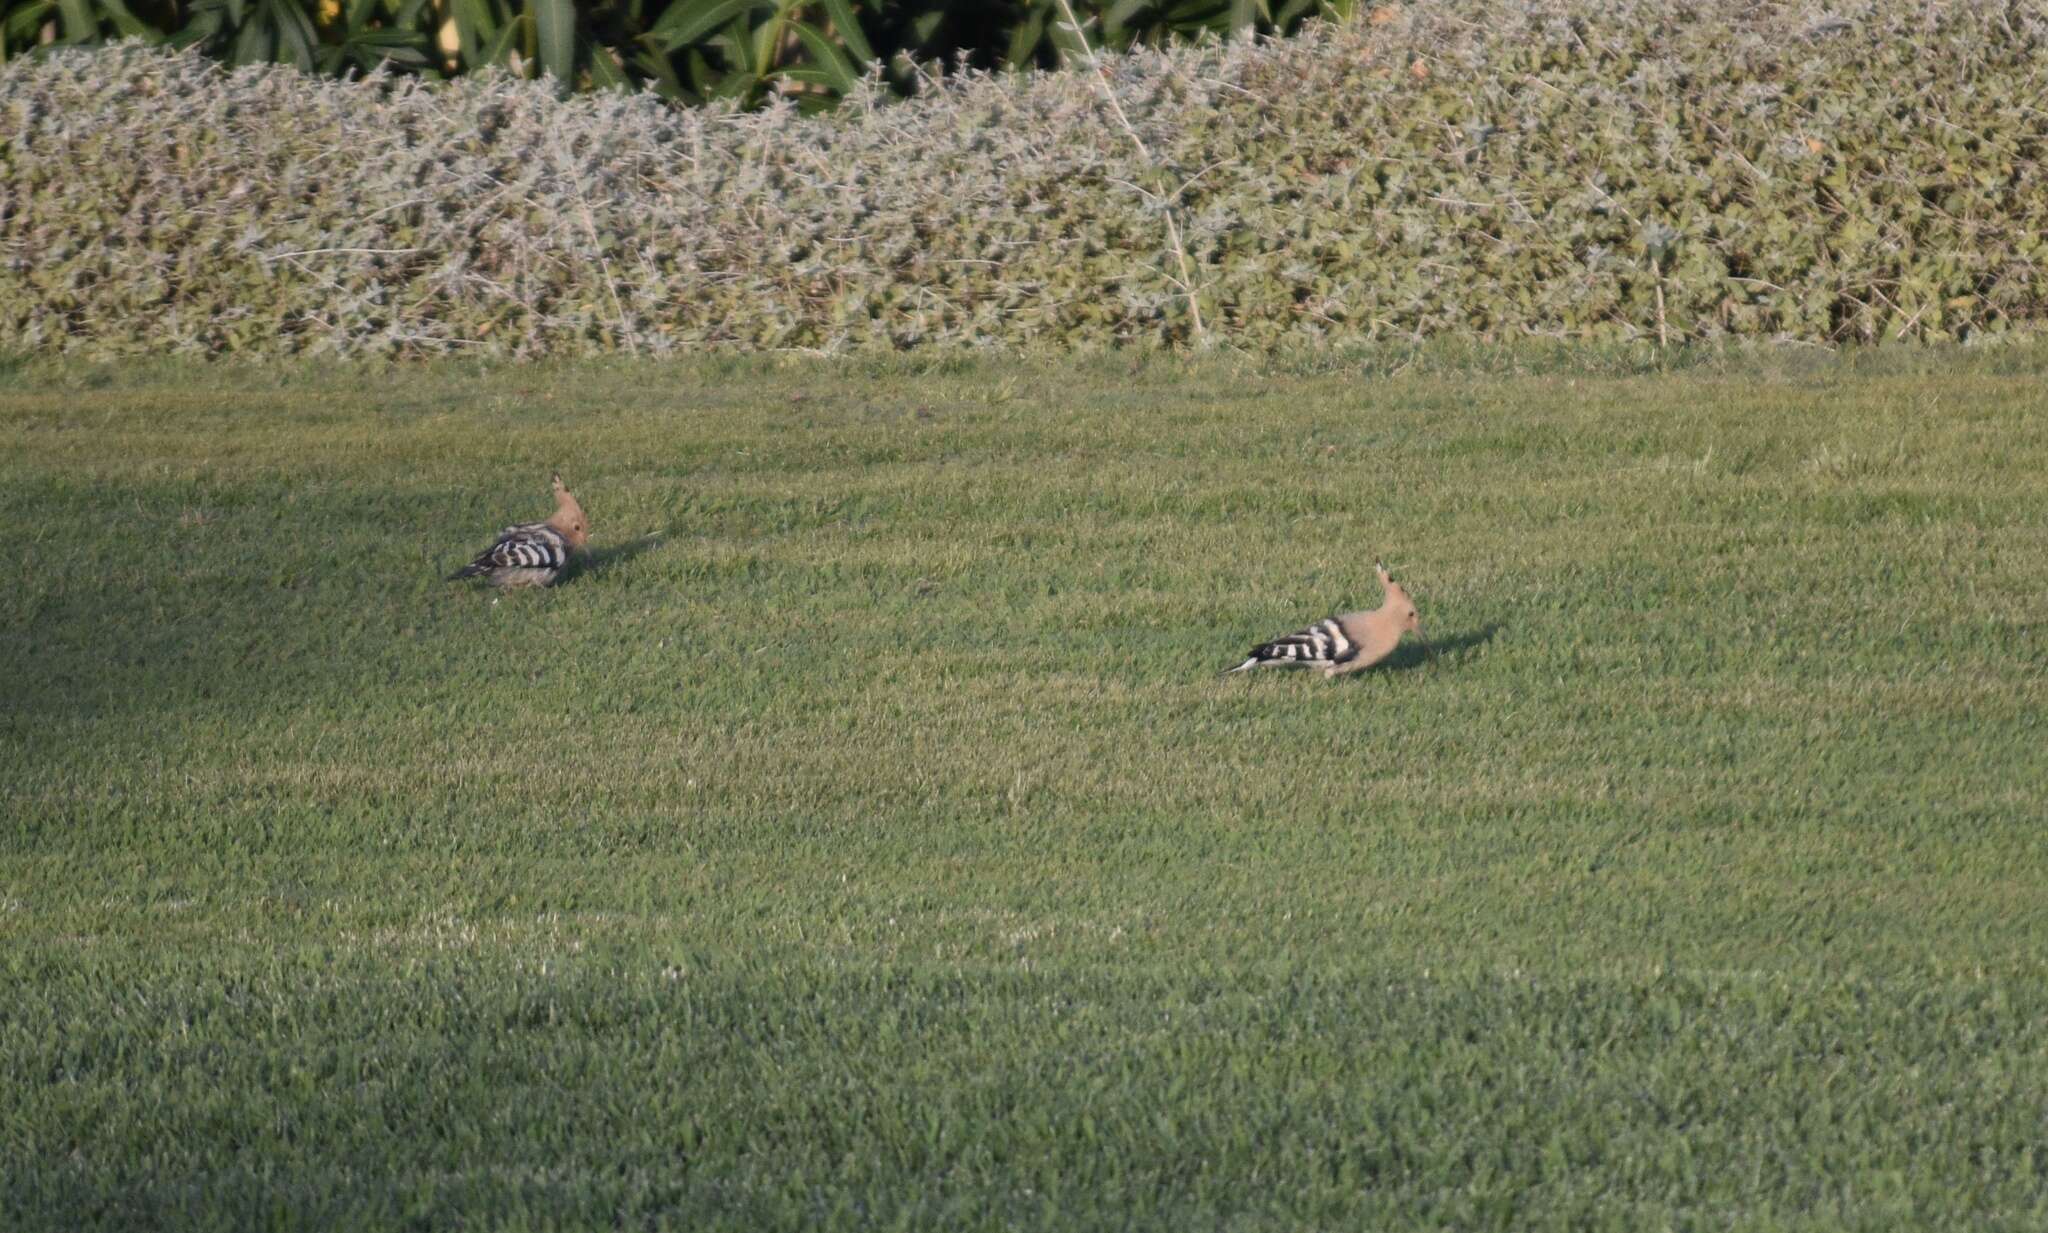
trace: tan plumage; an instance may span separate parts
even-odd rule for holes
[[[559,577],[573,552],[588,544],[588,524],[583,510],[557,474],[551,478],[557,509],[543,522],[518,524],[505,528],[491,547],[450,576],[450,580],[481,576],[499,588],[549,585]]]
[[[1358,671],[1381,661],[1391,654],[1405,632],[1415,632],[1420,639],[1419,615],[1410,597],[1381,564],[1375,568],[1386,597],[1378,609],[1340,614],[1254,647],[1246,659],[1224,675],[1264,666],[1300,666],[1321,668],[1326,678]]]

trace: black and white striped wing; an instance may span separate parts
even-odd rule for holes
[[[1335,618],[1316,622],[1303,629],[1254,647],[1248,657],[1233,672],[1267,665],[1284,666],[1291,665],[1325,667],[1345,663],[1358,653],[1358,649]]]
[[[472,574],[507,569],[528,569],[559,570],[567,563],[569,546],[560,534],[544,524],[524,524],[506,528],[495,543],[471,563],[464,572]]]

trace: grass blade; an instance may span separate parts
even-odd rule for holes
[[[858,63],[864,66],[874,61],[876,57],[848,0],[823,0],[823,6],[832,24],[833,32],[844,46],[846,52]]]
[[[741,16],[756,6],[759,0],[685,0],[670,6],[649,31],[647,37],[663,50],[671,53],[695,44],[736,17]]]
[[[460,59],[465,67],[476,68],[495,63],[486,53],[486,49],[496,41],[502,28],[486,0],[453,0],[449,12],[456,25]]]
[[[126,38],[140,38],[153,42],[163,42],[164,34],[155,27],[137,17],[123,0],[99,0],[100,7],[112,22],[120,36]]]
[[[620,66],[611,49],[603,46],[592,46],[589,67],[593,88],[607,90],[631,90],[633,81]]]
[[[90,0],[59,0],[63,32],[63,43],[78,44],[94,41],[99,37],[99,22]]]
[[[318,37],[305,10],[291,0],[274,0],[267,10],[276,19],[278,46],[289,55],[289,62],[304,71],[311,71],[315,68],[319,42]]]
[[[569,0],[532,0],[529,11],[536,28],[540,67],[566,88],[574,89],[576,73],[576,28],[574,7]]]
[[[512,56],[528,24],[526,16],[522,15],[503,24],[481,52],[480,65],[510,67]]]
[[[272,59],[275,45],[272,28],[265,22],[254,20],[247,20],[240,25],[229,55],[229,63],[236,66],[244,66],[268,62]]]
[[[825,36],[808,23],[798,21],[790,24],[792,29],[809,54],[813,67],[824,79],[826,84],[837,93],[843,94],[855,88],[859,74],[846,59],[844,53]]]

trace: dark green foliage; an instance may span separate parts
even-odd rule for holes
[[[1053,0],[691,0],[194,0],[191,4],[113,0],[0,0],[0,58],[53,44],[82,45],[118,37],[193,45],[233,66],[274,62],[331,72],[377,67],[442,77],[495,66],[587,89],[644,86],[685,101],[734,98],[755,104],[771,94],[789,94],[808,108],[830,106],[872,69],[888,65],[898,86],[916,80],[898,58],[984,67],[1050,65],[1078,46]],[[1351,0],[1074,0],[1073,9],[1097,45],[1118,48],[1205,36],[1292,31],[1311,16],[1342,17],[1356,8]]]

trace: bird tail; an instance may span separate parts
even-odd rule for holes
[[[485,573],[488,567],[478,563],[471,563],[447,576],[446,581],[453,581],[473,577]]]
[[[1225,676],[1248,670],[1258,666],[1263,662],[1256,654],[1247,658],[1237,666],[1227,670],[1221,674]]]

